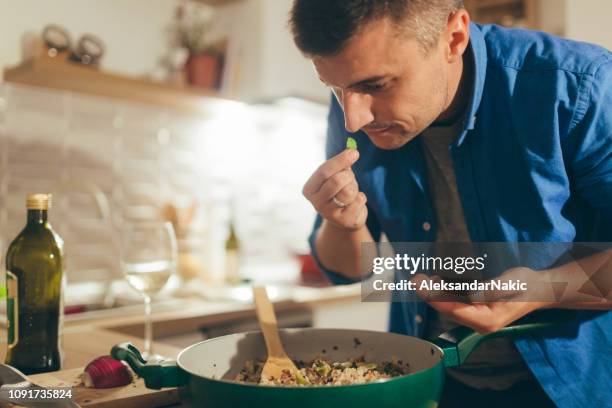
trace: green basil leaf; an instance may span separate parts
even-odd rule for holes
[[[349,149],[356,150],[357,148],[357,143],[355,139],[351,137],[348,137],[347,140],[346,144],[346,148]]]

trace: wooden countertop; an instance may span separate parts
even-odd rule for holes
[[[79,330],[70,330],[64,333],[63,338],[64,363],[62,369],[71,369],[83,367],[95,358],[104,355],[108,355],[113,345],[123,342],[129,341],[133,343],[142,350],[143,344],[142,339],[124,334],[102,329],[91,329],[83,328]],[[175,359],[181,350],[175,347],[159,343],[155,343],[154,348],[156,352],[169,358]],[[0,357],[3,362],[6,354],[6,344],[0,349]],[[1,335],[6,336],[5,331]]]

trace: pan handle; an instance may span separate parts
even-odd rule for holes
[[[492,333],[482,335],[470,328],[461,325],[442,334],[432,342],[441,347],[444,352],[444,365],[447,367],[453,367],[461,365],[467,358],[483,341],[494,338],[501,337],[517,337],[530,334],[557,327],[561,324],[572,320],[573,312],[553,309],[535,313],[518,320],[512,324]]]
[[[132,369],[136,374],[144,379],[146,387],[152,389],[159,389],[165,387],[179,387],[187,384],[189,378],[187,374],[177,366],[176,361],[166,360],[161,360],[148,362],[142,356],[139,350],[131,342],[126,342],[115,345],[110,352],[113,358],[127,362]]]

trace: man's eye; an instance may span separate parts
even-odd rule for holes
[[[375,92],[383,90],[386,86],[386,84],[384,83],[374,83],[370,84],[365,84],[360,87],[362,91],[368,93]]]

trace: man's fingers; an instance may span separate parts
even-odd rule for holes
[[[316,208],[317,206],[330,201],[334,197],[346,204],[350,204],[357,197],[358,189],[354,174],[351,170],[341,170],[325,181],[319,191],[312,195],[311,201]]]
[[[445,301],[443,302],[429,302],[429,305],[440,313],[446,316],[457,323],[472,328],[480,333],[488,333],[497,330],[499,325],[497,318],[488,306],[480,304],[468,304],[461,302],[453,302]]]
[[[478,305],[468,304],[461,302],[434,301],[428,303],[437,311],[446,315],[461,323],[472,322],[477,318],[481,318],[486,311],[478,307]]]
[[[367,219],[367,209],[366,205],[367,199],[364,193],[360,192],[352,203],[345,207],[341,208],[331,201],[322,209],[321,214],[327,219],[339,226],[350,229],[355,229],[365,224],[365,219]]]
[[[350,221],[356,221],[362,210],[365,206],[367,199],[363,192],[358,192],[357,196],[353,202],[341,210],[342,214],[342,217]]]
[[[457,323],[470,327],[482,334],[491,333],[499,330],[535,309],[534,305],[529,302],[504,302],[484,303],[468,304],[461,302],[430,302],[429,304],[439,312],[444,314]]]
[[[482,334],[491,333],[497,331],[518,319],[531,311],[536,310],[539,306],[533,302],[507,301],[502,300],[478,302],[473,300],[483,297],[481,292],[467,293],[449,293],[449,291],[431,290],[433,286],[429,284],[428,289],[421,288],[421,284],[425,281],[437,282],[441,279],[436,276],[432,277],[419,273],[410,280],[415,283],[417,294],[433,308],[453,321],[457,323],[471,328]]]
[[[435,284],[441,282],[441,278],[438,276],[428,276],[422,273],[419,273],[410,279],[415,285],[417,294],[420,298],[429,303],[434,302],[466,302],[470,299],[461,293],[459,293],[435,289]]]
[[[355,222],[355,227],[362,225],[365,225],[367,220],[368,214],[368,210],[367,206],[364,205],[361,210],[361,211],[358,215]]]
[[[304,185],[303,192],[304,196],[308,197],[319,191],[325,181],[340,171],[348,168],[357,161],[359,154],[358,150],[347,149],[323,163],[313,174]]]
[[[359,188],[356,182],[352,182],[354,183],[350,183],[343,188],[335,195],[336,199],[343,203],[349,204],[353,202],[357,197],[359,193]]]

